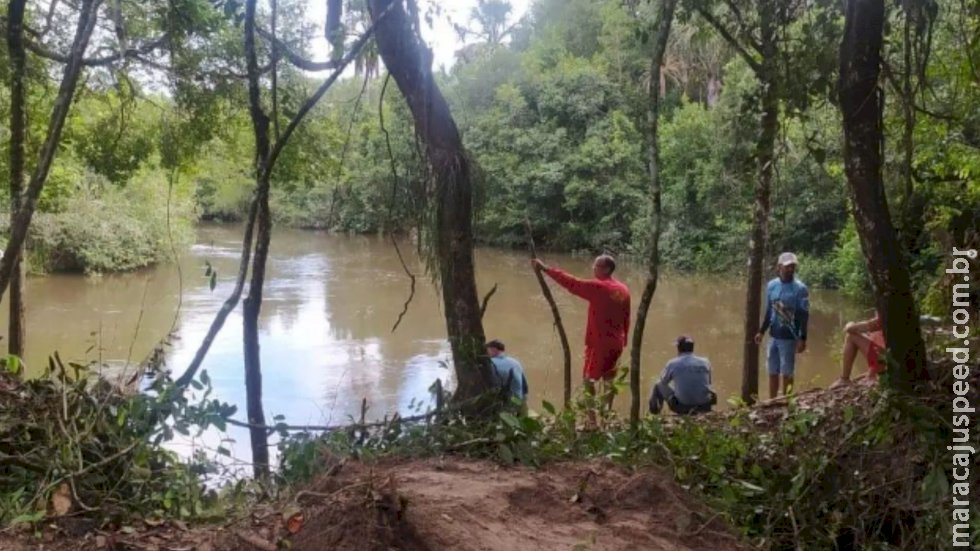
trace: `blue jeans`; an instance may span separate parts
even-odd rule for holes
[[[795,362],[797,341],[792,339],[780,339],[770,338],[767,354],[768,375],[781,375],[785,377],[793,377],[795,369]]]

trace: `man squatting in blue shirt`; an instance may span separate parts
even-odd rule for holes
[[[682,336],[676,340],[678,356],[668,362],[659,382],[653,387],[649,402],[650,412],[657,415],[665,402],[672,411],[680,415],[693,415],[710,411],[713,405],[717,402],[717,398],[711,387],[711,370],[709,362],[704,358],[694,355],[694,341],[690,337]]]

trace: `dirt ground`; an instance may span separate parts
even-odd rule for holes
[[[161,551],[231,551],[291,549],[296,551],[333,550],[431,550],[492,551],[535,550],[606,551],[634,549],[673,551],[700,550],[725,551],[742,549],[735,534],[716,516],[674,484],[669,477],[652,468],[634,472],[600,461],[553,464],[542,469],[502,468],[494,463],[453,459],[432,459],[374,464],[336,464],[325,477],[279,506],[251,512],[251,517],[229,525],[191,528],[171,525],[144,529],[132,534],[91,532],[73,537],[67,533],[35,539],[22,536],[0,542],[1,551],[53,551],[103,549]]]

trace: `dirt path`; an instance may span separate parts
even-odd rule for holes
[[[600,551],[628,550],[675,551],[700,550],[725,551],[742,549],[731,529],[657,470],[649,469],[634,473],[601,461],[554,464],[538,470],[517,467],[505,469],[493,463],[452,459],[432,459],[371,464],[348,463],[277,508],[253,512],[250,518],[235,525],[191,528],[159,527],[132,535],[95,533],[72,538],[0,540],[0,551],[40,550],[135,549],[150,551],[205,551],[276,550],[276,541],[295,551],[349,550],[436,550],[489,551],[539,550]]]
[[[392,471],[399,493],[409,498],[406,519],[431,549],[456,549],[468,551],[583,549],[596,550],[647,549],[652,550],[732,549],[734,538],[721,537],[729,544],[718,545],[718,535],[726,536],[723,526],[710,526],[693,536],[710,518],[693,511],[672,485],[652,473],[629,475],[603,463],[556,465],[542,471],[519,469],[502,470],[486,463],[453,463],[448,465],[430,464],[424,470],[415,465],[400,466]]]

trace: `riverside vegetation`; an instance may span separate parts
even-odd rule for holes
[[[747,543],[770,549],[888,549],[931,549],[944,547],[953,522],[945,510],[949,493],[943,451],[951,433],[940,420],[949,417],[945,388],[952,367],[937,361],[933,368],[942,375],[913,403],[889,391],[857,386],[832,392],[813,391],[756,409],[738,405],[730,411],[696,419],[650,417],[633,427],[608,417],[602,432],[582,433],[575,428],[579,405],[561,412],[546,401],[533,416],[521,416],[506,410],[480,422],[449,411],[406,419],[394,418],[378,423],[356,422],[324,433],[297,431],[281,420],[268,430],[280,433],[280,466],[270,482],[260,485],[227,478],[216,459],[224,450],[182,459],[158,446],[177,434],[199,433],[210,426],[222,431],[237,409],[209,398],[207,373],[193,384],[202,391],[201,399],[188,401],[161,377],[147,395],[121,395],[106,383],[90,385],[79,365],[66,367],[53,359],[50,378],[25,382],[4,374],[0,397],[4,403],[0,444],[5,471],[2,477],[2,522],[11,528],[60,526],[63,531],[125,529],[134,536],[177,518],[206,527],[213,521],[239,518],[263,502],[293,503],[338,460],[377,465],[383,473],[385,460],[420,461],[433,457],[489,460],[509,468],[517,464],[547,471],[550,464],[603,459],[639,473],[651,468],[669,473],[683,489],[704,500],[714,514],[697,516],[705,526],[717,518],[736,529]],[[168,423],[152,424],[162,410],[173,414]],[[307,509],[287,505],[282,514],[291,517]],[[976,390],[980,373],[974,368],[970,383]],[[386,506],[370,500],[357,507]],[[294,532],[286,530],[280,537],[289,540]]]
[[[473,32],[486,37],[508,27],[508,42],[478,42],[459,52],[458,62],[436,76],[458,118],[465,144],[482,169],[476,209],[477,236],[482,242],[509,247],[525,245],[524,219],[533,218],[539,245],[568,250],[644,251],[649,214],[642,208],[645,190],[642,129],[637,125],[646,97],[637,86],[646,64],[642,3],[639,21],[616,2],[539,0],[524,19],[498,15],[470,23]],[[233,94],[201,99],[186,91],[194,117],[186,121],[185,104],[148,92],[138,80],[110,76],[82,88],[42,198],[29,246],[32,269],[107,272],[132,269],[170,258],[172,232],[176,246],[186,245],[193,220],[244,220],[251,191],[248,160],[251,143],[248,115]],[[664,199],[663,264],[674,270],[729,271],[741,268],[751,193],[751,144],[740,138],[751,132],[755,86],[743,61],[696,17],[694,3],[670,37],[661,85],[664,96],[660,134]],[[889,87],[907,71],[928,93],[912,125],[913,157],[905,158],[903,100],[897,91],[885,109],[886,182],[898,206],[896,218],[912,254],[917,291],[935,305],[942,255],[953,235],[975,223],[980,204],[977,116],[967,107],[977,103],[969,72],[977,50],[963,29],[976,28],[975,14],[957,2],[940,4],[928,23],[930,55],[920,67],[903,67],[901,12],[893,13],[896,47],[888,51]],[[416,226],[417,194],[407,191],[390,203],[391,173],[387,143],[378,116],[384,116],[396,172],[408,191],[424,183],[407,110],[393,91],[380,98],[384,78],[369,66],[360,78],[338,82],[313,112],[280,162],[272,192],[272,213],[279,224],[353,232],[406,231]],[[785,29],[787,44],[816,31],[828,37],[785,71],[813,86],[805,91],[786,90],[776,158],[769,251],[793,250],[801,254],[807,282],[866,297],[870,290],[855,228],[845,218],[846,196],[836,110],[829,86],[841,16],[819,4],[810,15]],[[311,87],[309,77],[283,64],[284,103]],[[37,74],[38,89],[28,105],[43,109],[46,82]],[[281,17],[299,17],[298,6],[285,9]],[[193,143],[172,152],[174,139]]]
[[[474,459],[546,482],[550,469],[605,458],[623,472],[674,480],[658,486],[692,507],[683,526],[658,528],[691,542],[707,530],[732,549],[750,545],[773,549],[932,549],[949,545],[949,375],[942,334],[924,347],[918,312],[949,318],[953,288],[943,263],[954,248],[980,248],[980,87],[980,13],[968,2],[853,0],[846,3],[737,0],[536,0],[520,19],[503,0],[477,0],[468,20],[454,22],[463,44],[453,65],[433,72],[420,27],[448,13],[415,0],[329,1],[325,26],[305,20],[302,0],[213,0],[34,2],[11,0],[1,22],[7,40],[0,64],[9,87],[0,102],[9,123],[2,169],[11,177],[4,204],[12,214],[0,270],[0,290],[11,302],[9,349],[0,381],[0,518],[13,545],[124,547],[164,525],[209,536],[225,549],[317,548],[316,532],[303,531],[305,519],[353,518],[359,532],[337,535],[337,546],[428,548],[433,534],[412,523],[410,499],[399,493],[386,460]],[[531,239],[550,249],[604,251],[646,258],[649,277],[637,319],[642,326],[661,269],[740,272],[749,253],[742,398],[729,412],[688,419],[607,419],[601,432],[575,430],[582,402],[522,417],[494,398],[473,266],[473,242],[517,248]],[[309,431],[263,415],[258,321],[273,223],[336,231],[416,234],[417,253],[440,288],[457,389],[448,399],[437,386],[437,413]],[[187,373],[159,373],[145,392],[123,392],[53,355],[45,377],[23,380],[17,359],[24,345],[21,256],[34,271],[108,272],[134,269],[172,258],[202,218],[245,222],[239,276]],[[888,370],[881,387],[812,392],[757,406],[758,348],[752,346],[765,260],[789,248],[801,255],[809,281],[875,300],[888,340]],[[215,335],[241,299],[250,274],[243,316],[246,414],[213,398],[202,362]],[[230,422],[249,428],[255,480],[223,477],[220,444],[212,456],[181,457],[165,448],[175,437],[222,430]],[[555,501],[600,525],[622,502],[589,503],[589,468],[572,494]],[[329,480],[350,463],[368,468],[367,479],[336,487]],[[317,62],[309,45],[318,33],[329,39],[329,59]],[[205,524],[216,519],[250,529],[269,521],[260,535]],[[269,461],[269,436],[278,435],[279,465]],[[656,502],[648,497],[631,506],[650,515]],[[980,513],[973,504],[970,531],[980,534]],[[976,292],[963,310],[977,321]],[[979,381],[975,367],[970,382],[974,404]],[[324,502],[304,507],[300,495]],[[350,64],[355,78],[338,78]]]

